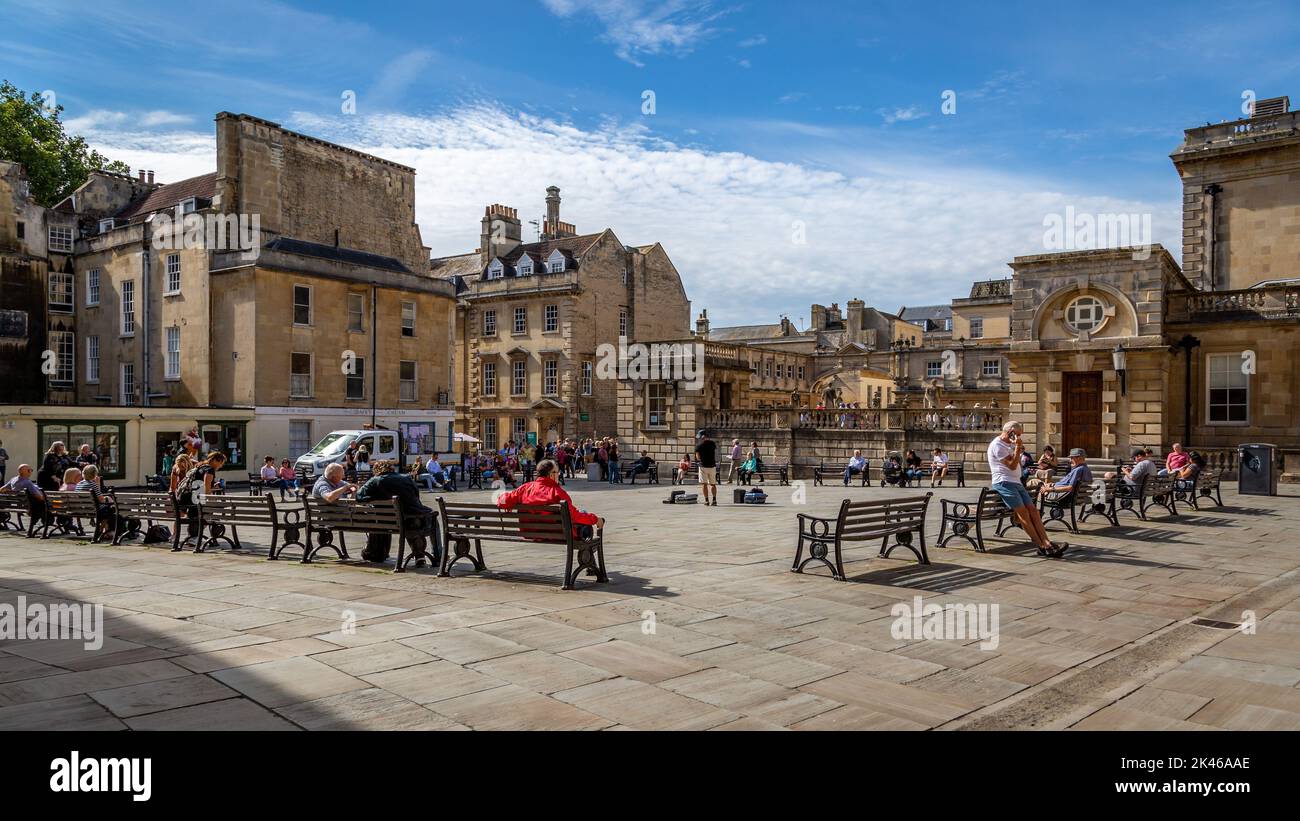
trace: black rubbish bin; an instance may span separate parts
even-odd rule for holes
[[[1277,447],[1271,444],[1252,443],[1239,445],[1239,495],[1277,495],[1277,484],[1280,468]]]

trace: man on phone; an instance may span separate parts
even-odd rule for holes
[[[1020,422],[1008,421],[1003,425],[1001,434],[992,441],[986,451],[992,479],[992,489],[998,493],[1034,543],[1040,555],[1055,558],[1061,557],[1069,547],[1065,542],[1053,543],[1045,530],[1041,517],[1030,495],[1021,482],[1021,457],[1024,452],[1022,437],[1023,428]]]

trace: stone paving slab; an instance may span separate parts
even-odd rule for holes
[[[104,645],[90,652],[80,641],[13,640],[0,644],[0,729],[873,729],[943,729],[1013,705],[1119,660],[1201,615],[1231,621],[1254,607],[1256,632],[1199,628],[1196,651],[1156,660],[1063,723],[1081,729],[1300,729],[1300,553],[1296,549],[1300,496],[1241,497],[1228,488],[1224,506],[1144,522],[1125,516],[1120,527],[1085,525],[1066,560],[1043,559],[1014,535],[989,539],[990,552],[934,545],[940,506],[933,500],[927,526],[932,565],[922,567],[905,550],[881,560],[877,545],[854,546],[845,554],[849,582],[836,582],[823,570],[791,574],[796,512],[833,516],[841,498],[890,499],[890,488],[805,488],[807,505],[796,505],[786,489],[768,488],[774,504],[761,508],[661,506],[667,487],[592,488],[579,480],[568,485],[577,503],[607,516],[608,586],[581,579],[577,591],[558,590],[564,555],[545,545],[484,545],[490,571],[479,576],[459,567],[448,580],[429,568],[398,575],[362,562],[264,560],[270,532],[241,527],[247,550],[197,555],[131,544],[115,547],[0,534],[0,602],[88,602],[104,606]],[[1000,630],[994,648],[972,637],[945,639],[895,635],[893,607],[919,598],[927,605],[998,605]],[[1269,607],[1251,603],[1269,585],[1293,591]],[[938,489],[937,497],[974,500],[979,489]],[[465,501],[487,501],[489,493],[465,492]]]

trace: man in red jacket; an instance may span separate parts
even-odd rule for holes
[[[594,529],[603,529],[605,522],[603,518],[580,510],[574,505],[570,496],[554,478],[558,468],[556,462],[550,459],[545,459],[538,464],[536,469],[538,478],[504,494],[497,501],[498,507],[504,510],[511,510],[520,505],[529,506],[555,505],[561,502],[568,502],[575,537],[582,539],[590,539],[594,534]]]

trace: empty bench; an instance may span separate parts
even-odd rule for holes
[[[26,530],[23,520],[24,516],[30,516],[30,505],[26,493],[0,493],[0,531],[11,529],[20,532]]]
[[[398,553],[394,572],[404,572],[407,564],[414,559],[418,564],[429,558],[425,539],[438,537],[431,530],[414,524],[416,518],[423,518],[426,514],[406,515],[398,499],[379,500],[363,502],[352,499],[343,499],[330,503],[312,495],[304,498],[307,526],[306,546],[301,561],[308,564],[321,549],[330,548],[342,559],[349,559],[345,541],[345,533],[374,534],[387,534],[398,538]],[[408,544],[411,549],[410,556],[405,555]],[[338,544],[333,543],[337,536]]]
[[[184,519],[184,513],[169,493],[129,493],[121,492],[113,495],[117,518],[112,544],[119,545],[128,538],[143,537],[156,523],[171,522],[172,549],[179,549],[181,524]]]
[[[461,559],[469,560],[477,573],[486,569],[481,544],[486,541],[549,545],[564,549],[565,555],[563,589],[573,589],[577,577],[585,571],[601,583],[608,582],[604,559],[602,530],[596,528],[591,539],[582,539],[575,536],[570,509],[568,503],[544,506],[522,506],[510,511],[501,510],[494,505],[472,504],[450,504],[440,496],[438,503],[445,541],[440,576],[450,576],[450,568]]]
[[[842,546],[844,542],[882,540],[879,556],[887,558],[895,548],[901,546],[913,552],[920,564],[929,564],[924,537],[925,518],[932,493],[921,496],[875,501],[859,501],[843,500],[838,516],[834,519],[798,514],[798,542],[792,570],[801,574],[809,562],[818,561],[830,568],[835,579],[842,581],[846,579],[842,562]],[[802,557],[806,544],[808,548],[808,558]],[[834,563],[827,557],[832,551],[834,555]],[[896,544],[889,545],[891,536]]]
[[[219,547],[222,540],[232,549],[244,549],[238,535],[238,526],[270,528],[272,534],[268,558],[275,559],[282,550],[288,547],[306,548],[300,538],[304,525],[300,509],[278,507],[273,495],[209,495],[202,498],[199,504],[200,535],[205,527],[209,534],[206,540],[200,536],[193,549],[197,553],[205,552],[209,548]],[[282,533],[284,537],[283,545],[279,541]]]
[[[1174,493],[1174,481],[1172,477],[1147,475],[1141,478],[1135,487],[1125,484],[1116,486],[1117,513],[1122,512],[1133,513],[1144,521],[1148,519],[1147,512],[1148,508],[1158,506],[1166,509],[1170,515],[1177,515]]]

